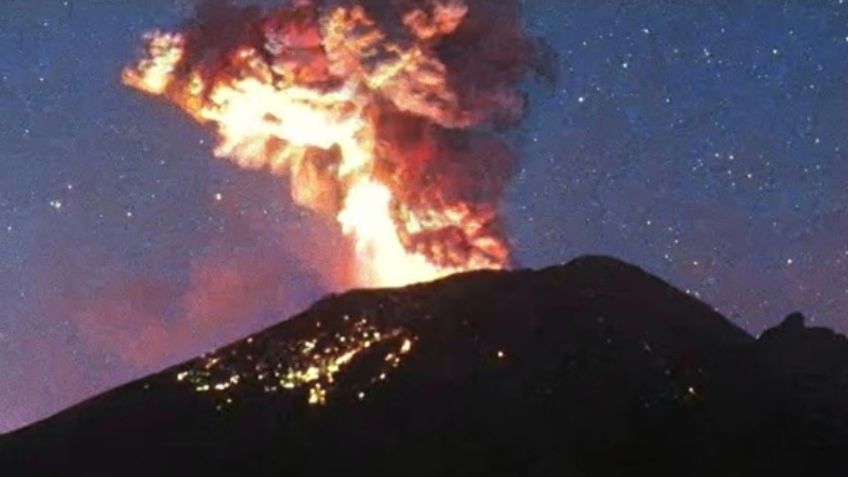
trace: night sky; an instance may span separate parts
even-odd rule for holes
[[[532,105],[526,121],[505,135],[523,160],[503,208],[520,265],[540,268],[589,253],[611,254],[637,264],[710,303],[753,334],[777,323],[791,310],[803,310],[813,323],[848,331],[848,210],[848,161],[848,1],[601,1],[527,0],[525,10],[528,31],[545,39],[558,54],[559,78],[555,84],[527,82]],[[292,205],[286,182],[212,158],[213,134],[164,102],[148,99],[120,84],[120,69],[137,58],[141,33],[156,27],[174,27],[191,15],[196,1],[0,0],[0,377],[0,432],[34,420],[93,394],[268,326],[331,291],[328,250],[341,241],[333,225]]]

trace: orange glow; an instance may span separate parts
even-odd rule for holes
[[[427,175],[407,172],[415,154],[427,154],[438,159],[438,147],[399,148],[381,137],[381,130],[398,123],[387,118],[417,118],[444,130],[470,127],[487,119],[480,113],[464,109],[447,76],[447,68],[434,51],[439,40],[460,28],[469,10],[460,0],[436,0],[402,14],[399,22],[408,32],[403,42],[390,39],[362,7],[337,7],[323,12],[306,1],[272,11],[259,20],[262,42],[241,41],[222,50],[212,65],[191,62],[197,49],[203,49],[192,32],[176,33],[152,32],[146,35],[145,58],[123,72],[123,83],[146,93],[166,97],[198,121],[212,125],[219,135],[214,154],[245,168],[268,171],[291,179],[293,200],[308,209],[334,216],[344,234],[352,239],[356,256],[355,281],[358,286],[403,286],[473,269],[498,269],[507,267],[511,257],[504,237],[489,225],[497,221],[496,204],[470,204],[437,191],[426,194],[427,200],[413,201],[410,189],[425,187]]]
[[[208,393],[221,403],[232,404],[237,396],[239,387],[245,384],[268,393],[286,392],[300,389],[305,390],[307,404],[326,405],[331,394],[341,390],[337,389],[337,382],[356,360],[369,353],[388,352],[382,361],[371,361],[369,367],[370,379],[360,382],[359,401],[366,395],[360,386],[371,386],[387,380],[393,371],[401,366],[404,356],[410,354],[415,337],[402,328],[381,329],[364,318],[352,320],[346,315],[343,326],[334,332],[319,331],[285,346],[275,343],[273,354],[268,352],[267,343],[249,338],[240,344],[240,354],[235,349],[221,350],[191,363],[176,373],[176,381],[190,385],[197,393]]]

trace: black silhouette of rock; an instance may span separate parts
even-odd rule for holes
[[[814,327],[805,327],[805,320],[802,314],[792,313],[778,326],[763,333],[759,341],[760,347],[772,366],[782,371],[782,376],[797,401],[797,409],[803,410],[799,420],[805,428],[805,433],[810,439],[808,445],[815,448],[819,462],[825,462],[829,459],[843,460],[848,440],[848,365],[848,339],[826,328]]]
[[[170,475],[249,476],[253,475],[552,476],[845,476],[848,348],[845,338],[826,330],[807,327],[797,314],[756,340],[701,302],[631,265],[607,257],[587,257],[541,271],[477,272],[398,290],[354,291],[322,300],[304,313],[263,332],[153,376],[119,388],[0,439],[0,469],[12,476],[79,475],[83,476]]]
[[[805,328],[806,318],[801,312],[795,312],[788,315],[781,324],[769,331],[775,332],[780,331],[784,331],[789,333],[801,331]]]

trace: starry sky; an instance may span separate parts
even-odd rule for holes
[[[503,208],[520,265],[540,268],[589,253],[610,254],[638,264],[707,302],[754,334],[777,323],[791,310],[804,310],[812,323],[848,332],[848,213],[846,205],[848,100],[848,4],[842,0],[714,1],[527,0],[525,7],[527,29],[556,50],[560,78],[553,84],[527,83],[532,106],[523,124],[504,134],[523,160]],[[165,103],[144,98],[119,83],[121,68],[136,59],[141,33],[156,27],[174,27],[191,15],[197,1],[0,0],[0,364],[0,432],[38,419],[86,397],[270,325],[333,290],[326,269],[339,238],[331,224],[292,205],[285,182],[212,159],[213,134]]]

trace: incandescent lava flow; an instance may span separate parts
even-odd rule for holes
[[[521,119],[526,105],[519,85],[536,60],[537,46],[522,33],[516,1],[466,0],[377,0],[317,2],[296,0],[274,9],[236,7],[222,2],[209,2],[198,8],[197,17],[176,32],[147,32],[141,60],[123,71],[122,82],[147,94],[165,97],[200,122],[211,124],[219,135],[215,155],[249,169],[259,169],[290,178],[293,199],[305,208],[334,217],[355,246],[354,281],[357,286],[396,286],[431,280],[463,270],[508,268],[512,259],[498,208],[507,181],[515,169],[514,155],[492,131]]]

